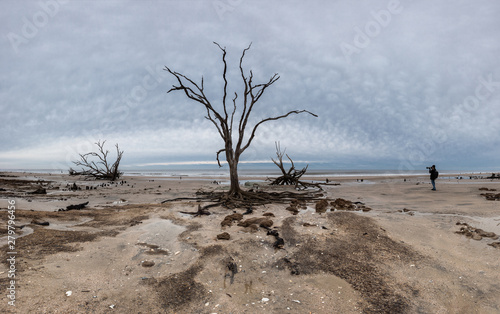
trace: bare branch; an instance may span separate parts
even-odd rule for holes
[[[279,162],[278,162],[271,158],[274,163],[278,166],[282,173],[282,176],[278,177],[279,178],[274,179],[271,185],[295,185],[296,189],[300,185],[306,187],[311,184],[299,180],[305,173],[308,167],[308,166],[299,171],[295,170],[295,166],[293,160],[286,154],[287,158],[291,161],[291,165],[288,171],[285,168],[283,164],[283,157],[285,154],[286,149],[282,153],[281,151],[279,142],[276,143],[276,154],[278,157]]]
[[[215,46],[216,44],[222,52],[222,60],[224,65],[223,74],[224,85],[222,102],[223,108],[225,115],[225,119],[227,122],[228,116],[226,105],[227,91],[227,86],[228,84],[226,76],[227,71],[226,52],[227,54],[226,49],[221,47],[218,43],[214,42]]]
[[[239,152],[240,154],[246,150],[250,145],[255,135],[257,128],[262,124],[269,121],[277,120],[288,117],[289,115],[294,114],[307,113],[315,117],[319,117],[317,115],[306,110],[295,110],[291,111],[286,114],[280,116],[269,118],[264,119],[255,125],[249,138],[246,144],[243,148],[241,148]]]
[[[230,132],[232,135],[233,126],[234,116],[237,109],[236,101],[238,97],[238,95],[235,91],[235,97],[232,99],[233,103],[233,110],[231,115],[230,128]]]
[[[75,165],[82,167],[82,171],[78,172],[70,168],[70,174],[80,174],[93,177],[99,179],[108,179],[113,181],[120,177],[122,173],[119,170],[119,165],[124,151],[120,151],[118,144],[114,145],[116,146],[117,158],[111,165],[108,159],[109,151],[104,149],[105,140],[104,142],[99,141],[95,143],[98,147],[98,152],[91,152],[83,154],[79,154],[81,160],[73,161]],[[92,158],[97,158],[97,162],[91,159]]]
[[[177,80],[180,86],[173,86],[167,93],[174,91],[180,90],[185,92],[186,96],[190,99],[202,104],[207,110],[208,114],[208,119],[217,125],[214,119],[218,119],[220,127],[218,125],[217,128],[220,134],[223,134],[223,139],[229,135],[229,131],[227,125],[227,119],[223,118],[213,107],[208,99],[204,93],[203,88],[203,83],[201,88],[192,80],[180,73],[173,71],[169,68],[165,66],[165,70],[172,74]],[[183,79],[196,88],[197,92],[193,91],[191,87],[184,85]],[[213,115],[216,118],[212,118],[212,113]]]
[[[222,152],[226,151],[225,147],[224,149],[219,150],[216,155],[217,160],[219,168],[220,167],[222,167],[222,166],[219,159],[219,154]]]
[[[225,151],[226,157],[226,161],[229,165],[231,186],[229,193],[232,196],[241,197],[242,192],[239,186],[237,168],[240,156],[251,144],[258,128],[264,122],[281,119],[293,114],[308,113],[316,117],[316,115],[306,110],[295,110],[280,116],[267,118],[254,125],[249,137],[245,135],[248,125],[250,117],[255,105],[261,98],[265,91],[281,77],[276,73],[269,78],[267,82],[254,85],[253,78],[253,72],[250,70],[247,78],[243,66],[243,61],[246,55],[247,51],[251,48],[251,44],[243,50],[239,62],[239,68],[244,87],[243,96],[239,97],[238,93],[234,93],[232,111],[230,114],[226,104],[228,83],[227,78],[227,71],[226,48],[215,42],[214,43],[222,53],[222,61],[223,65],[222,78],[224,82],[222,101],[222,109],[218,111],[214,108],[204,93],[204,81],[202,76],[201,86],[182,74],[165,67],[165,70],[175,77],[178,84],[173,86],[168,92],[175,91],[183,91],[188,98],[202,104],[206,108],[207,112],[205,118],[213,123],[224,142],[224,148],[220,150],[216,153],[216,158],[219,166],[221,166],[220,159],[220,154]],[[234,138],[237,145],[233,146],[233,127],[235,123],[238,123],[238,138]],[[237,99],[242,103],[241,114],[238,112]],[[278,155],[281,165],[284,154]],[[235,121],[235,116],[239,116],[239,121]],[[292,170],[295,171],[294,166],[292,161]]]

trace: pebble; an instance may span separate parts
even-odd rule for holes
[[[68,297],[72,295],[72,291],[67,291],[66,293],[66,297],[67,295]]]
[[[260,301],[264,302],[268,302],[269,300],[269,298],[262,298],[262,300]]]
[[[155,265],[155,262],[153,261],[142,261],[141,265],[144,267],[151,267]]]

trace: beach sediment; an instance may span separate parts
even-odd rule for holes
[[[378,176],[358,178],[350,176],[330,178],[329,182],[340,184],[324,186],[324,197],[333,200],[340,198],[371,208],[371,211],[341,211],[330,204],[324,213],[316,213],[314,202],[299,207],[295,215],[283,204],[272,204],[256,207],[244,219],[263,217],[272,221],[272,226],[243,227],[235,223],[221,225],[225,217],[235,212],[243,215],[248,208],[229,210],[222,207],[209,208],[211,215],[198,217],[182,214],[181,211],[196,211],[200,202],[184,200],[162,204],[164,200],[178,198],[196,198],[196,191],[222,191],[228,187],[218,183],[222,177],[206,178],[126,176],[114,183],[87,180],[62,174],[39,174],[5,173],[0,178],[1,233],[7,235],[9,201],[15,201],[16,249],[16,311],[105,312],[112,309],[124,312],[205,312],[209,313],[298,312],[332,313],[403,312],[493,313],[499,311],[500,250],[491,244],[499,241],[487,236],[476,240],[458,233],[462,224],[500,235],[500,203],[481,196],[485,189],[500,190],[500,182],[486,179],[460,180],[452,176],[437,181],[438,191],[432,191],[427,176]],[[0,283],[4,290],[10,286],[7,238],[2,236]],[[268,187],[261,178],[242,177],[263,190],[294,191],[292,187]],[[2,312],[11,311],[6,299],[0,305]],[[229,235],[229,239],[216,239],[223,231]],[[86,202],[82,208],[59,211]],[[279,236],[283,241],[282,247],[273,246]],[[45,189],[45,194],[31,194],[40,188]],[[319,181],[327,179],[315,176],[307,179]]]

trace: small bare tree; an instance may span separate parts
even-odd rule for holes
[[[308,166],[299,171],[295,169],[294,161],[285,153],[286,149],[282,152],[280,148],[280,142],[275,142],[276,150],[277,160],[271,158],[272,160],[278,167],[282,173],[282,175],[271,182],[271,185],[293,185],[296,187],[299,185],[305,186],[305,184],[299,180],[304,175],[307,170]],[[290,168],[286,171],[283,161],[283,156],[286,156],[289,160],[291,164]]]
[[[251,44],[243,50],[239,64],[239,69],[244,86],[244,90],[242,100],[242,107],[237,115],[237,103],[238,95],[235,91],[232,101],[232,106],[227,104],[227,72],[226,49],[221,47],[218,43],[214,42],[222,52],[223,71],[222,76],[224,83],[222,102],[222,110],[216,110],[205,94],[203,76],[200,85],[181,73],[174,71],[167,67],[164,68],[177,79],[178,85],[174,85],[168,92],[175,91],[183,91],[189,99],[193,100],[201,104],[206,108],[207,115],[204,117],[213,123],[224,142],[224,148],[220,149],[216,154],[217,163],[221,166],[219,156],[221,153],[225,153],[226,160],[229,166],[230,174],[230,186],[229,197],[242,199],[244,194],[239,185],[238,173],[237,169],[241,154],[249,147],[253,140],[259,126],[266,122],[285,118],[292,114],[307,113],[316,117],[318,116],[306,110],[294,110],[279,116],[266,118],[255,124],[251,129],[250,135],[246,139],[245,136],[250,116],[255,105],[259,101],[266,89],[276,82],[279,78],[278,74],[274,74],[266,83],[256,84],[253,81],[253,74],[251,70],[247,75],[243,68],[243,61],[245,54],[250,48]],[[236,130],[233,129],[235,119],[235,115],[240,122],[236,121]]]
[[[98,152],[91,152],[83,154],[80,154],[80,160],[72,162],[77,166],[82,167],[82,171],[79,172],[72,169],[69,170],[70,175],[84,175],[96,178],[97,179],[104,179],[113,181],[119,178],[123,173],[119,171],[119,165],[124,151],[120,151],[118,144],[115,144],[117,157],[115,161],[111,162],[108,158],[109,151],[104,149],[105,141],[101,142],[100,139],[96,144],[98,148]]]

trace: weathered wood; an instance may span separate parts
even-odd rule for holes
[[[106,141],[99,141],[95,143],[98,147],[98,152],[91,152],[84,154],[80,154],[80,160],[74,161],[72,162],[77,166],[83,167],[81,171],[77,171],[71,168],[69,170],[69,175],[82,175],[95,178],[96,179],[102,179],[114,181],[120,177],[123,173],[119,169],[120,162],[123,155],[123,151],[120,151],[118,144],[115,144],[117,157],[113,164],[108,158],[109,151],[104,149],[104,145]]]
[[[219,158],[221,153],[225,153],[226,162],[228,163],[230,175],[230,188],[228,195],[233,199],[240,199],[242,200],[247,198],[240,187],[238,177],[238,165],[241,155],[251,144],[260,125],[266,122],[285,118],[292,114],[296,114],[307,113],[317,118],[317,115],[306,110],[292,110],[285,114],[274,117],[265,118],[250,128],[248,124],[250,116],[255,105],[259,100],[267,88],[274,84],[280,77],[275,72],[266,83],[254,84],[252,70],[246,75],[243,66],[243,60],[247,51],[250,49],[251,45],[244,49],[240,58],[239,69],[244,87],[243,89],[242,104],[238,111],[237,106],[238,95],[235,91],[232,104],[228,104],[227,99],[228,94],[227,89],[228,84],[227,77],[227,72],[226,49],[214,42],[222,52],[222,57],[223,69],[222,76],[224,83],[222,101],[222,109],[216,110],[205,94],[203,76],[201,79],[201,84],[198,84],[186,76],[167,67],[164,69],[176,78],[178,85],[174,85],[167,93],[174,91],[183,91],[188,98],[199,103],[205,107],[207,113],[205,118],[213,123],[219,134],[224,141],[224,148],[220,149],[216,154],[216,158],[220,167],[222,166]],[[249,129],[252,129],[250,135],[245,136],[245,132]],[[235,117],[237,110],[239,117],[237,115],[235,122]]]
[[[285,153],[286,149],[282,153],[280,146],[280,142],[275,142],[276,150],[277,160],[271,158],[274,164],[276,164],[280,170],[282,174],[280,177],[274,179],[271,183],[271,185],[293,185],[297,188],[302,187],[304,188],[312,186],[322,189],[319,184],[310,183],[301,181],[300,178],[307,172],[308,165],[300,170],[296,170],[293,160]],[[283,156],[286,156],[289,160],[291,164],[290,168],[286,171],[283,161]]]

